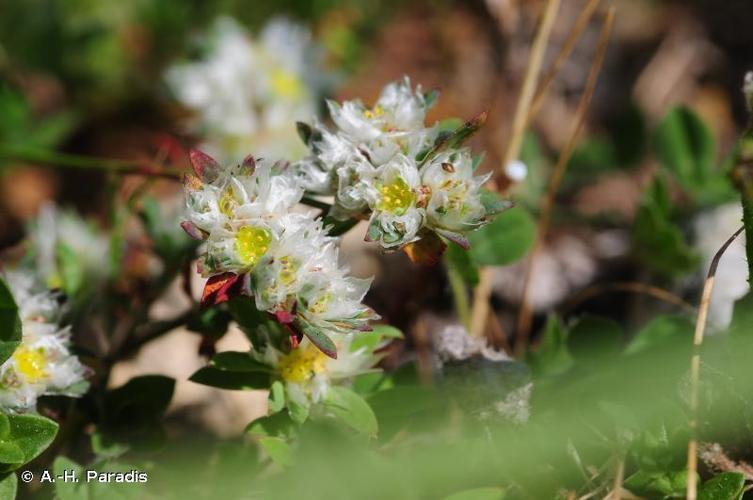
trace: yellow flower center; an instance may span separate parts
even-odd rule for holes
[[[245,226],[238,230],[235,244],[237,252],[241,261],[246,265],[253,268],[267,251],[271,240],[271,233],[266,229],[261,227]]]
[[[308,310],[315,314],[323,314],[326,310],[328,305],[331,301],[332,297],[332,293],[325,293],[320,295],[314,300],[308,304]]]
[[[384,110],[382,106],[380,105],[376,105],[372,110],[368,110],[368,109],[363,112],[365,118],[370,119],[372,119],[376,117],[380,117],[384,115]]]
[[[43,348],[31,349],[21,346],[14,352],[13,356],[17,369],[26,378],[29,383],[36,383],[48,377],[46,369],[46,360],[45,353]]]
[[[235,192],[232,186],[227,186],[223,191],[218,203],[220,212],[228,218],[232,218],[234,214],[234,209],[237,205],[237,201],[235,197]]]
[[[294,349],[288,354],[281,357],[278,366],[279,373],[282,379],[287,382],[300,383],[304,382],[310,378],[315,374],[321,373],[326,370],[327,356],[314,346],[310,345],[306,347]]]
[[[293,100],[302,96],[303,92],[303,87],[299,78],[295,75],[282,69],[278,69],[273,72],[271,76],[271,85],[274,92],[281,97]]]
[[[397,177],[391,183],[383,184],[379,187],[381,198],[377,207],[380,211],[384,211],[398,215],[403,215],[414,202],[416,197],[406,182],[401,177]]]
[[[279,276],[281,283],[287,286],[291,285],[295,280],[297,271],[299,267],[299,263],[294,259],[288,256],[284,256],[279,259],[280,265],[280,271]]]

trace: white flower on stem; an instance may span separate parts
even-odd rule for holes
[[[21,321],[22,338],[21,343],[8,360],[0,366],[0,408],[6,411],[19,412],[34,410],[39,396],[52,395],[80,396],[87,388],[85,377],[87,370],[69,350],[70,329],[59,325],[60,307],[55,294],[45,291],[37,291],[35,287],[35,278],[29,274],[16,271],[5,273],[3,277],[8,285],[18,307]]]

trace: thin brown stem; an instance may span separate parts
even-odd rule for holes
[[[538,31],[531,47],[531,54],[521,90],[517,103],[512,126],[512,134],[504,154],[502,164],[502,168],[516,158],[519,154],[530,113],[530,107],[534,94],[537,79],[540,73],[546,48],[554,23],[559,6],[561,0],[548,0],[547,4],[543,13]],[[489,299],[491,292],[491,276],[489,268],[481,268],[479,282],[474,290],[473,305],[471,315],[471,334],[475,336],[483,335],[489,313]]]
[[[531,252],[528,257],[525,276],[521,306],[517,321],[515,353],[518,358],[524,353],[528,342],[532,318],[532,312],[530,304],[530,292],[535,266],[536,258],[540,252],[548,229],[551,212],[555,202],[555,197],[565,172],[567,165],[576,145],[585,120],[585,116],[591,101],[605,55],[613,23],[615,10],[612,6],[606,14],[599,38],[594,58],[591,65],[585,88],[578,105],[572,130],[564,149],[560,155],[541,206],[536,238]]]
[[[529,124],[537,114],[548,92],[550,86],[556,76],[564,63],[570,55],[576,43],[582,34],[600,3],[600,0],[589,0],[579,16],[551,66],[544,74],[538,87],[530,108],[528,120]]]
[[[615,292],[627,292],[645,294],[681,308],[691,313],[696,314],[696,308],[692,305],[676,295],[667,290],[648,284],[637,282],[615,282],[617,283],[600,284],[594,285],[583,290],[578,293],[565,303],[561,308],[564,314],[572,310],[579,304],[604,293]]]
[[[741,227],[725,242],[712,259],[703,289],[693,339],[693,353],[691,358],[689,411],[690,415],[689,425],[690,437],[687,452],[687,461],[688,477],[686,495],[687,500],[697,500],[697,487],[695,479],[697,475],[698,445],[697,434],[699,397],[700,367],[700,350],[703,342],[707,317],[717,269],[722,256],[735,239],[743,232],[745,227]]]

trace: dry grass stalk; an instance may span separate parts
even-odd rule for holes
[[[689,423],[690,439],[688,444],[687,459],[688,478],[686,496],[687,500],[697,500],[697,487],[695,479],[697,472],[698,446],[697,437],[699,394],[700,368],[700,351],[703,341],[707,317],[711,296],[713,290],[716,271],[720,260],[727,248],[745,228],[741,227],[725,242],[712,259],[702,292],[701,300],[698,312],[693,341],[693,353],[691,358],[689,411],[691,416]]]
[[[532,312],[530,302],[530,291],[536,258],[542,247],[544,238],[548,230],[551,211],[554,205],[556,194],[565,172],[569,160],[574,150],[584,123],[586,114],[592,98],[606,51],[614,19],[615,8],[611,7],[606,13],[600,34],[594,58],[591,65],[585,88],[577,108],[572,131],[555,167],[541,206],[536,238],[527,262],[521,306],[517,322],[515,352],[518,358],[525,352],[528,341],[532,318]]]
[[[545,51],[554,23],[559,6],[561,0],[548,0],[546,7],[542,15],[540,26],[533,43],[529,62],[517,104],[512,129],[512,134],[503,158],[503,167],[516,158],[519,154],[528,121],[529,112],[535,90],[536,82],[542,66]],[[486,321],[489,314],[489,297],[491,293],[491,277],[489,269],[483,268],[480,272],[479,282],[474,290],[474,296],[471,317],[471,334],[475,336],[482,336],[485,331]]]
[[[581,12],[568,35],[568,36],[551,66],[543,76],[534,97],[529,111],[528,122],[532,122],[534,118],[537,114],[548,92],[549,87],[558,73],[561,67],[570,55],[576,43],[582,34],[591,19],[601,0],[589,0],[585,7]]]
[[[617,282],[605,284],[594,285],[583,290],[578,293],[565,303],[561,308],[564,314],[574,309],[577,305],[603,293],[614,292],[627,292],[645,294],[681,308],[690,313],[695,314],[697,311],[695,307],[681,298],[667,290],[648,284],[637,282]]]

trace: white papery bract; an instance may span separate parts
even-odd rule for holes
[[[372,281],[356,279],[348,275],[348,268],[339,265],[336,240],[326,235],[322,221],[307,213],[299,213],[291,211],[304,194],[293,178],[279,174],[277,167],[268,162],[246,159],[242,165],[224,169],[202,153],[193,152],[192,160],[201,176],[188,176],[186,181],[187,219],[183,226],[190,235],[206,241],[200,267],[204,276],[211,277],[231,273],[248,277],[245,293],[253,296],[257,309],[274,314],[304,331],[311,327],[330,333],[341,333],[368,328],[368,321],[378,317],[361,302]]]
[[[223,17],[216,21],[207,39],[208,52],[202,60],[172,67],[167,74],[167,82],[180,102],[196,113],[198,122],[195,128],[206,139],[202,147],[216,157],[228,161],[238,161],[251,150],[264,157],[296,159],[305,153],[297,137],[295,125],[296,120],[308,119],[316,113],[318,88],[322,84],[315,79],[319,73],[317,51],[307,29],[283,18],[274,19],[267,24],[256,38],[252,38],[234,19]]]
[[[385,249],[396,249],[419,240],[431,231],[465,245],[465,233],[487,222],[491,216],[506,207],[502,202],[484,203],[481,187],[489,177],[474,177],[473,173],[477,165],[469,151],[459,145],[484,122],[482,117],[453,131],[440,134],[438,125],[428,127],[424,124],[427,111],[436,97],[436,93],[423,93],[419,85],[414,91],[407,77],[385,87],[373,107],[369,108],[359,100],[328,104],[335,129],[329,130],[316,120],[312,126],[299,125],[303,137],[312,151],[308,157],[292,165],[288,174],[312,194],[334,196],[335,204],[329,215],[335,219],[370,218],[367,240],[376,241]]]
[[[326,399],[329,389],[333,386],[349,386],[356,375],[373,371],[381,356],[374,354],[374,349],[364,346],[353,348],[354,336],[348,335],[336,334],[332,336],[338,352],[337,359],[329,358],[305,338],[298,347],[286,353],[270,345],[266,346],[263,351],[253,353],[257,360],[267,365],[271,368],[275,378],[284,384],[286,403],[288,407],[296,405],[307,408]]]
[[[56,295],[47,291],[39,291],[36,287],[34,275],[20,271],[11,271],[1,275],[8,285],[18,307],[22,331],[22,342],[7,361],[0,366],[0,408],[5,411],[22,412],[34,410],[39,396],[49,395],[81,396],[88,386],[85,380],[86,370],[77,358],[69,351],[70,329],[59,325],[61,311]]]

